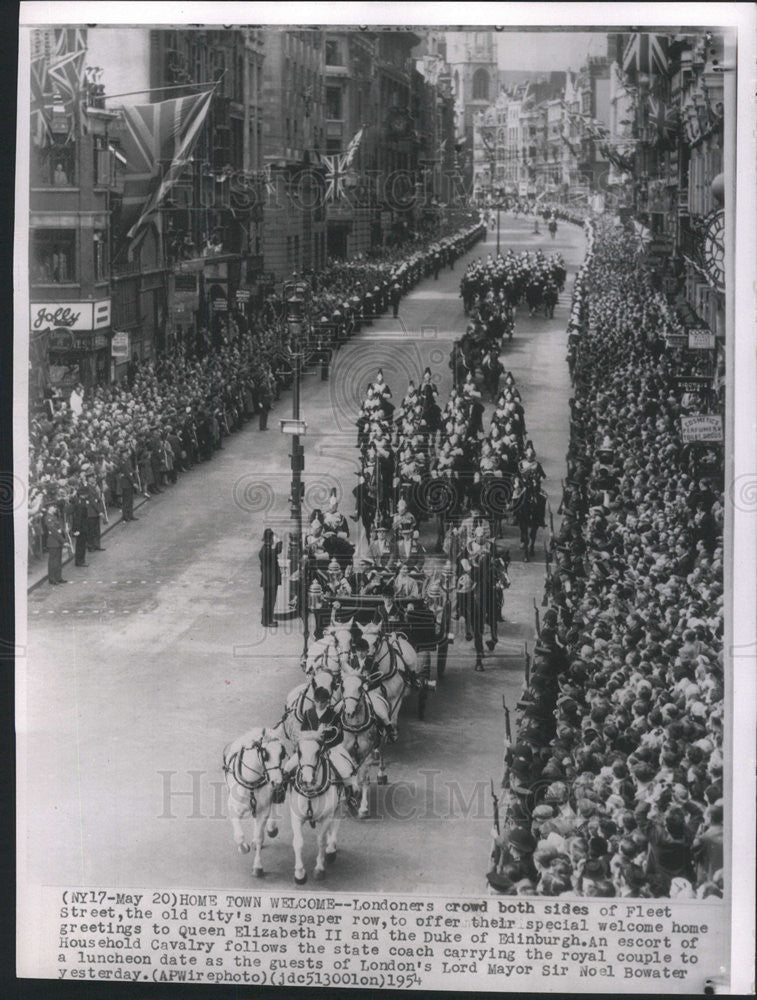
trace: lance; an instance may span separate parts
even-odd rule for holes
[[[505,728],[508,744],[512,745],[512,740],[510,716],[510,712],[505,700],[505,696],[502,694],[502,703],[505,716]]]
[[[524,645],[525,657],[525,678],[526,685],[527,687],[530,683],[531,661],[531,657],[528,650],[528,645],[526,642]]]

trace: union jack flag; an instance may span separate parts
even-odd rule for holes
[[[47,70],[46,57],[42,56],[31,60],[31,134],[32,140],[37,147],[46,146],[51,139],[51,130],[50,121],[54,96]]]
[[[664,106],[663,102],[650,96],[648,100],[648,115],[650,126],[656,131],[660,144],[669,144],[674,142],[679,128],[680,119],[677,108]]]
[[[81,119],[81,100],[84,83],[85,68],[84,63],[87,52],[87,30],[79,28],[55,28],[54,33],[54,44],[47,72],[54,88],[61,97],[67,114],[71,115],[72,127]]]
[[[667,75],[669,66],[668,51],[669,40],[667,36],[641,32],[632,34],[624,49],[622,64],[623,70],[630,78],[634,79],[640,74],[648,74]]]
[[[198,94],[155,103],[122,107],[121,112],[125,128],[121,138],[121,150],[127,162],[127,172],[125,178],[121,220],[126,238],[133,240],[155,216],[157,207],[176,182],[188,163],[209,109],[214,88]]]
[[[321,161],[326,170],[325,179],[326,184],[325,191],[325,201],[329,202],[341,200],[345,192],[345,182],[347,174],[352,164],[363,135],[362,127],[352,139],[346,152],[342,154],[335,154],[321,157]]]
[[[341,200],[344,194],[345,169],[346,157],[344,154],[336,154],[321,157],[325,170],[325,180],[326,184],[324,197],[325,201],[329,202]]]

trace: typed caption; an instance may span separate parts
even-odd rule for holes
[[[511,990],[700,993],[707,979],[725,975],[726,911],[721,901],[680,903],[661,900],[589,899],[577,900],[495,896],[467,899],[248,892],[236,890],[202,891],[45,888],[40,901],[48,917],[36,939],[36,955],[19,952],[19,974],[59,979],[395,989]]]

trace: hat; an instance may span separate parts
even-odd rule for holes
[[[533,817],[535,820],[542,821],[553,818],[554,812],[552,805],[546,803],[542,803],[535,808],[533,812]]]
[[[516,826],[507,831],[506,838],[510,846],[524,853],[531,853],[536,849],[537,843],[535,839],[529,831],[525,828]]]

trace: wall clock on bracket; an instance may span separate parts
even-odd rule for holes
[[[704,260],[707,273],[717,290],[721,293],[725,292],[725,260],[724,237],[724,210],[718,210],[709,214],[705,219],[704,246]]]

